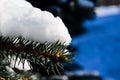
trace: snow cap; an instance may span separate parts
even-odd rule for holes
[[[66,27],[62,21],[59,17],[54,17],[50,12],[46,11],[42,11],[39,9],[34,7],[28,2],[24,0],[0,0],[0,35],[5,36],[16,37],[21,36],[25,38],[26,39],[31,40],[38,41],[42,43],[47,42],[55,42],[59,40],[61,42],[65,42],[65,45],[69,45],[71,41],[71,38],[67,28]]]

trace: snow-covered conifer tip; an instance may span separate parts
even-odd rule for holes
[[[69,33],[66,27],[62,21],[59,17],[54,17],[51,13],[46,11],[42,11],[39,9],[34,7],[28,2],[24,0],[0,0],[0,34],[3,36],[17,37],[20,36],[24,37],[26,39],[31,40],[38,41],[42,43],[47,42],[57,42],[55,41],[65,42],[65,45],[69,45],[71,41],[71,38]]]

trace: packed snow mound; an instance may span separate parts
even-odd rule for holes
[[[46,11],[42,11],[39,9],[34,7],[28,2],[24,0],[0,0],[0,34],[3,36],[7,36],[14,37],[21,36],[25,38],[26,39],[31,40],[38,41],[42,43],[47,41],[48,42],[54,42],[58,41],[65,42],[65,45],[69,45],[71,41],[71,38],[67,28],[66,27],[62,21],[59,17],[54,17],[51,13]]]

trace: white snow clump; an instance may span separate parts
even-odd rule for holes
[[[65,42],[65,45],[69,45],[71,41],[71,38],[69,33],[66,27],[62,21],[59,17],[54,17],[51,13],[46,11],[42,11],[39,9],[34,7],[28,2],[24,0],[0,0],[0,35],[5,36],[16,37],[21,36],[25,38],[26,39],[31,40],[38,41],[42,43],[47,41],[48,42],[54,42],[58,41]]]

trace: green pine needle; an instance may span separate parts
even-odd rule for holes
[[[68,51],[66,53],[65,49],[66,50],[68,46],[65,46],[64,43],[59,42],[61,41],[58,41],[54,43],[49,43],[47,42],[43,43],[27,40],[21,37],[21,36],[16,38],[12,38],[6,37],[1,36],[0,39],[0,56],[5,56],[3,57],[11,58],[10,60],[9,58],[10,63],[11,63],[12,56],[16,56],[15,60],[15,64],[13,65],[15,65],[18,58],[20,59],[19,62],[20,63],[21,61],[24,66],[25,60],[25,59],[29,61],[39,65],[43,65],[47,70],[47,71],[49,75],[49,70],[53,71],[56,74],[60,74],[59,69],[58,71],[58,67],[62,69],[63,69],[62,62],[69,63],[73,61],[73,56],[74,58],[73,54]],[[48,65],[49,64],[51,65]]]

